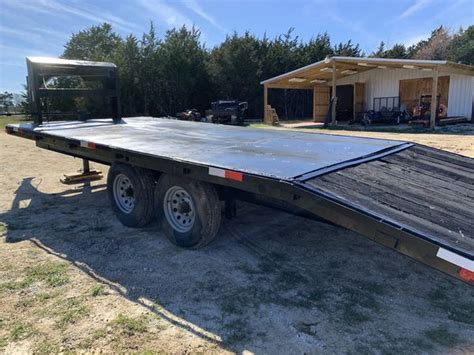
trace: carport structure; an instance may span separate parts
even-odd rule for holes
[[[441,60],[421,60],[347,57],[328,57],[323,60],[260,82],[264,87],[264,120],[267,124],[272,122],[271,115],[268,104],[268,89],[304,89],[313,91],[313,122],[324,122],[329,112],[331,125],[336,125],[337,87],[341,85],[352,86],[351,101],[351,115],[353,119],[368,109],[374,109],[372,102],[375,97],[398,97],[399,103],[403,102],[410,109],[414,106],[421,95],[428,95],[436,100],[435,107],[441,102],[447,106],[449,116],[464,117],[471,119],[474,93],[474,67],[467,65]],[[436,110],[430,110],[430,127],[434,127],[436,123]],[[452,98],[448,105],[448,97]]]

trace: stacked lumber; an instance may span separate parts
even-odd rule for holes
[[[275,126],[279,125],[279,118],[277,114],[275,109],[270,106],[272,105],[267,105],[266,107],[265,118],[264,123],[269,124]]]

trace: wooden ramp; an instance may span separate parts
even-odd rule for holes
[[[439,245],[471,258],[474,252],[474,160],[469,158],[422,146],[416,145],[403,151],[366,163],[344,169],[306,181],[310,185],[333,196],[342,202],[346,203],[390,221],[402,228],[408,229],[422,236],[427,236],[432,241]]]

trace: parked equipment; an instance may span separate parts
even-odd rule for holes
[[[11,124],[6,126],[6,133],[34,140],[38,147],[109,165],[108,190],[111,204],[119,220],[126,226],[141,227],[156,219],[171,242],[185,248],[201,248],[216,238],[221,219],[221,205],[231,212],[236,199],[246,199],[276,206],[294,213],[305,212],[315,217],[349,229],[462,280],[474,283],[474,193],[472,188],[474,160],[462,156],[406,142],[275,130],[261,130],[217,125],[213,126],[159,118],[138,117],[119,119],[94,119],[86,121]]]
[[[201,116],[200,112],[196,109],[190,109],[186,110],[177,114],[177,118],[180,120],[190,121],[194,121],[198,122],[201,121]]]
[[[381,124],[398,124],[408,122],[411,116],[408,113],[404,104],[400,104],[400,99],[397,95],[396,97],[375,97],[373,100],[373,110],[368,111],[364,112],[361,121],[362,125]]]
[[[209,122],[216,123],[236,125],[243,125],[245,118],[245,113],[248,108],[248,103],[235,100],[219,100],[211,103],[211,110],[206,111],[206,117]]]

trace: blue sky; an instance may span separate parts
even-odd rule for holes
[[[381,40],[390,45],[397,42],[411,44],[428,36],[433,29],[442,24],[454,30],[474,24],[474,1],[470,0],[329,0],[279,0],[275,1],[263,0],[131,0],[127,1],[97,0],[0,0],[0,91],[21,91],[26,75],[25,56],[59,56],[70,34],[92,25],[108,21],[116,31],[123,35],[134,33],[140,35],[149,28],[149,22],[153,21],[158,32],[184,24],[197,26],[202,32],[203,39],[209,48],[224,40],[226,34],[234,30],[241,33],[247,29],[261,37],[265,32],[270,38],[285,32],[291,27],[295,27],[295,34],[306,40],[319,33],[328,32],[333,42],[352,40],[368,53],[376,49]]]

